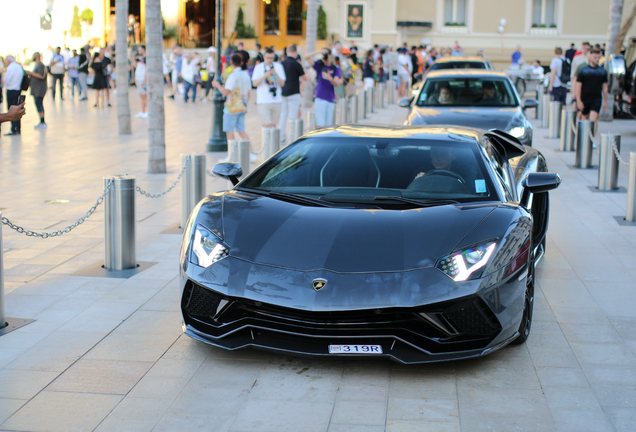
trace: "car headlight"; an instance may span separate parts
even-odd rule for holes
[[[526,128],[524,127],[514,127],[507,132],[508,134],[514,137],[519,138],[523,137],[526,133]]]
[[[496,245],[496,241],[489,241],[458,251],[452,253],[438,260],[436,267],[455,281],[463,281],[479,277],[481,273],[479,270],[483,269],[494,252]]]
[[[202,225],[198,224],[195,229],[195,234],[192,246],[192,252],[189,260],[194,264],[206,268],[218,261],[228,256],[229,252],[229,247],[222,242],[218,237]]]

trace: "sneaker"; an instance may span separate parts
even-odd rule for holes
[[[134,116],[138,118],[142,118],[144,117],[144,113],[143,112],[140,112],[136,115]]]
[[[257,155],[253,154],[250,153],[250,162],[257,162],[258,160],[258,159]]]
[[[229,162],[229,156],[222,159],[219,159],[218,162],[219,163]]]
[[[142,118],[148,118],[148,114],[149,113],[146,112],[142,113],[141,119]]]
[[[175,99],[174,95],[169,95],[171,96],[168,96],[166,97],[174,100]]]
[[[113,106],[109,103],[108,102],[107,107],[111,107]]]
[[[20,132],[16,132],[10,131],[10,132],[3,134],[6,136],[20,135]]]
[[[48,127],[46,123],[39,123],[38,125],[34,126],[34,129],[46,129]]]

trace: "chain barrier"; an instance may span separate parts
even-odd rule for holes
[[[149,198],[157,198],[162,197],[174,189],[181,179],[191,161],[191,156],[187,155],[186,161],[182,168],[181,172],[179,174],[176,179],[169,188],[160,193],[156,194],[149,193],[143,190],[138,186],[135,187],[135,190],[141,194]]]
[[[62,230],[54,231],[50,233],[42,232],[36,232],[24,229],[24,228],[14,224],[8,219],[5,217],[1,217],[1,222],[17,232],[25,235],[31,237],[47,238],[60,236],[63,234],[68,233],[80,225],[93,214],[99,205],[103,203],[105,197],[109,193],[113,183],[113,179],[111,179],[101,195],[97,200],[95,204],[86,212],[85,216],[80,218],[73,224],[68,226]]]
[[[600,143],[596,140],[595,139],[592,133],[591,128],[590,128],[589,132],[589,136],[591,143],[592,141],[593,147],[594,148],[598,148],[600,147]]]
[[[622,164],[627,166],[631,165],[627,162],[621,157],[618,149],[614,140],[613,139],[610,139],[613,151],[618,161]],[[610,137],[611,138],[611,134]]]

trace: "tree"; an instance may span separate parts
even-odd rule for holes
[[[624,0],[612,0],[610,6],[610,15],[607,40],[606,45],[606,58],[609,58],[609,55],[613,53],[620,53],[621,46],[617,46],[616,43],[621,30],[621,25]],[[603,112],[599,113],[599,120],[606,121],[613,121],[614,101],[613,95],[609,94],[607,102],[607,110]]]
[[[161,9],[161,0],[146,0],[146,27],[145,25],[147,79],[149,124],[148,129],[149,150],[148,169],[149,173],[166,173],[165,148],[165,112],[164,108],[162,52],[163,48],[163,35]]]
[[[317,33],[317,0],[308,0],[307,7],[306,32],[306,46],[305,48],[307,53],[311,53],[315,51],[316,47]]]
[[[128,0],[116,0],[116,62],[118,71],[116,83],[117,97],[117,112],[119,135],[127,135],[132,134],[130,106],[129,101],[128,62],[127,42],[128,32],[127,28],[128,12]]]
[[[74,7],[73,5],[73,15],[70,30],[70,36],[75,38],[77,37],[81,37],[82,35],[81,23],[79,13],[79,7],[75,5]]]
[[[234,29],[236,34],[237,39],[238,38],[243,38],[245,33],[244,13],[241,6],[238,9],[237,18]]]
[[[325,12],[321,4],[318,9],[317,30],[317,40],[327,40],[327,18]]]

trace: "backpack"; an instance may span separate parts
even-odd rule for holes
[[[27,91],[29,88],[30,83],[30,79],[28,75],[25,73],[24,72],[23,77],[21,83],[21,91]]]
[[[562,60],[562,69],[559,78],[559,79],[563,85],[567,84],[570,80],[571,70],[571,61],[567,58],[565,56]]]

